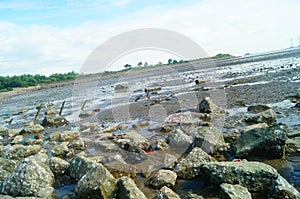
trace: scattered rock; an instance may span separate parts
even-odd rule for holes
[[[224,183],[220,185],[220,199],[250,199],[252,198],[250,193],[247,188],[244,187],[240,185],[233,185],[225,183]]]
[[[288,139],[286,141],[285,150],[285,154],[288,156],[298,156],[299,158],[300,154],[300,137],[294,137],[296,138]]]
[[[87,147],[85,141],[83,139],[79,138],[75,140],[74,140],[68,144],[68,148],[71,148],[77,150],[83,150]]]
[[[101,133],[111,133],[117,131],[119,129],[119,125],[117,124],[113,124],[101,131]]]
[[[8,195],[1,195],[0,193],[0,198],[3,199],[15,199],[15,198]]]
[[[177,177],[177,175],[175,172],[168,170],[162,170],[164,169],[160,170],[151,177],[146,183],[149,186],[158,189],[163,188],[161,187],[166,186],[170,188],[173,188],[175,185]]]
[[[70,164],[70,175],[76,180],[74,181],[79,181],[88,171],[96,167],[96,166],[100,164],[98,163],[94,160],[92,160],[86,157],[82,154],[77,154],[79,155],[75,155]]]
[[[300,102],[299,102],[293,107],[299,109],[300,109]]]
[[[281,125],[276,124],[268,128],[261,128],[253,129],[242,135],[234,142],[235,157],[239,158],[256,159],[260,158],[269,159],[274,159],[283,157],[286,140],[287,139],[285,126]]]
[[[255,124],[245,127],[242,132],[243,133],[247,133],[252,130],[255,129],[263,128],[267,128],[269,126],[265,123],[257,123],[259,124]]]
[[[202,148],[206,153],[210,153],[209,154],[214,152],[216,148],[226,145],[222,134],[221,131],[213,127],[198,127],[194,135],[194,143],[195,147],[197,147]]]
[[[44,198],[48,199],[53,198],[54,189],[52,188],[54,181],[54,176],[49,167],[42,163],[37,160],[25,158],[20,164],[12,174],[12,175],[4,180],[1,191],[3,195],[4,194],[10,195],[15,197],[20,196],[26,197],[27,196],[34,196],[40,198]]]
[[[121,90],[127,90],[128,89],[128,85],[126,84],[117,84],[115,87],[115,89],[116,91]]]
[[[118,179],[115,191],[114,192],[114,198],[131,199],[146,199],[146,197],[142,191],[137,187],[135,183],[131,178],[127,177],[122,177]]]
[[[43,120],[41,125],[44,127],[57,127],[67,125],[69,122],[63,117],[55,117],[55,118],[47,116],[48,117],[43,118],[45,119]]]
[[[28,126],[27,126],[23,129],[22,129],[20,133],[23,134],[37,134],[43,131],[44,131],[44,127],[40,125],[30,125]]]
[[[68,173],[69,167],[70,167],[70,163],[60,158],[54,157],[53,156],[50,160],[50,161],[49,165],[51,170],[55,175],[59,175]]]
[[[50,151],[52,152],[54,156],[62,156],[68,153],[69,151],[69,149],[67,145],[69,144],[68,142],[64,142],[60,144],[53,147],[54,148]]]
[[[178,178],[185,179],[192,179],[196,177],[202,177],[198,175],[202,174],[201,173],[200,169],[202,165],[208,162],[215,162],[216,160],[205,152],[201,148],[195,147],[186,157],[179,162],[178,163],[174,169],[174,172],[176,172],[178,176]]]
[[[40,145],[27,146],[16,144],[17,145],[10,146],[6,146],[3,151],[3,157],[9,159],[11,159],[22,160],[22,159],[36,154],[40,151],[41,147]]]
[[[177,194],[171,189],[165,186],[163,187],[159,190],[159,192],[154,195],[153,199],[180,199],[179,195]]]
[[[246,123],[251,124],[263,123],[267,123],[268,125],[275,124],[276,122],[275,113],[272,109],[268,109],[268,110],[261,112],[255,115],[251,116],[245,119]]]
[[[96,167],[88,171],[78,182],[75,189],[75,194],[76,198],[91,198],[95,199],[110,198],[111,195],[115,188],[116,184],[116,180],[103,165],[99,163]]]
[[[277,179],[278,175],[277,171],[272,167],[263,163],[257,162],[244,162],[217,162],[207,163],[199,169],[203,169],[203,173],[207,178],[210,183],[215,185],[219,185],[223,183],[235,184],[239,184],[245,187],[250,191],[259,192],[264,191],[269,191],[273,184],[276,179]]]
[[[58,112],[55,108],[51,107],[49,108],[48,109],[45,113],[47,115],[56,115]]]
[[[164,122],[166,124],[199,124],[200,120],[199,119],[199,115],[196,114],[189,111],[185,112],[181,112],[172,114],[167,117]],[[166,132],[168,132],[167,130]]]
[[[202,99],[199,104],[199,112],[202,113],[208,113],[223,114],[224,112],[224,110],[216,105],[217,104],[214,104],[212,100],[208,97],[207,97],[203,99]]]
[[[281,176],[279,175],[275,182],[274,183],[268,195],[268,198],[271,199],[285,198],[286,199],[299,199],[300,197],[300,193]]]
[[[271,108],[266,105],[260,104],[256,104],[258,105],[252,105],[247,108],[247,110],[248,112],[256,114],[267,110]]]
[[[181,147],[186,148],[182,150],[184,150],[190,146],[193,142],[191,137],[187,135],[180,129],[176,129],[174,133],[169,133],[171,134],[167,137],[166,142],[172,147]]]
[[[79,118],[86,118],[91,117],[95,115],[95,112],[88,112],[84,111],[79,114]]]
[[[92,131],[97,131],[98,129],[98,123],[94,122],[95,123],[88,122],[80,125],[80,130],[83,131],[89,130]]]
[[[65,131],[61,133],[59,137],[59,141],[65,142],[68,141],[68,142],[73,140],[79,137],[80,136],[79,131],[75,130],[73,131]]]
[[[18,135],[19,133],[20,135],[21,130],[17,129],[9,129],[5,127],[4,128],[0,126],[0,136],[8,138],[14,137]]]

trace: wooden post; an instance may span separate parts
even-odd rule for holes
[[[62,114],[63,109],[64,109],[65,102],[64,100],[60,109],[59,116],[63,115]]]
[[[87,101],[86,99],[81,107],[81,111],[83,111],[87,102]]]
[[[38,117],[40,112],[42,108],[42,103],[41,105],[37,107],[37,111],[38,110],[35,116],[35,120],[37,120],[37,116]]]

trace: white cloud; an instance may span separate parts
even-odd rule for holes
[[[266,0],[262,1],[258,0],[250,1],[230,0],[226,1],[218,0],[203,0],[196,4],[173,8],[162,5],[149,6],[129,14],[120,14],[120,18],[111,19],[105,23],[98,23],[96,17],[91,20],[76,26],[60,27],[37,25],[33,25],[25,27],[7,22],[0,22],[0,52],[1,56],[0,61],[0,74],[29,73],[39,73],[50,74],[56,72],[67,72],[71,70],[78,70],[80,66],[92,51],[94,49],[104,41],[122,32],[144,27],[163,28],[173,30],[183,34],[194,40],[207,51],[210,56],[220,52],[229,53],[237,55],[243,54],[248,52],[253,53],[289,47],[291,36],[296,42],[300,34],[300,27],[299,14],[300,2],[296,0]],[[115,6],[121,6],[129,4],[131,0],[118,0],[114,2]],[[89,1],[85,5],[93,5],[96,1]],[[83,6],[83,4],[77,3],[77,7]]]

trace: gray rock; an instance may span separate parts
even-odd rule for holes
[[[199,170],[201,166],[202,165],[208,162],[215,162],[216,160],[205,152],[201,148],[195,147],[187,156],[178,163],[174,169],[174,172],[176,172],[178,177],[178,178],[185,179],[192,179],[196,177],[200,177],[201,171]]]
[[[251,124],[263,123],[267,123],[268,125],[275,124],[276,122],[275,112],[272,109],[268,109],[268,110],[261,112],[255,115],[251,116],[245,119],[246,123]]]
[[[233,185],[225,183],[224,183],[220,185],[220,199],[250,199],[252,198],[250,193],[247,188],[244,187],[240,185]]]
[[[48,109],[45,113],[47,115],[56,115],[58,112],[55,108],[51,107],[49,108]]]
[[[252,130],[255,129],[263,128],[267,128],[269,126],[265,123],[257,123],[259,124],[254,124],[246,127],[243,129],[241,133],[247,133]]]
[[[202,196],[195,194],[189,194],[185,196],[184,199],[204,199],[203,196]]]
[[[172,147],[177,147],[188,148],[193,142],[192,138],[186,134],[180,129],[176,129],[174,133],[169,133],[171,134],[167,137],[166,142]]]
[[[247,108],[247,110],[248,112],[256,114],[267,110],[271,108],[266,105],[260,104],[256,104],[258,105],[252,105]]]
[[[109,126],[101,131],[101,133],[111,133],[117,131],[119,129],[119,125],[117,124],[113,124]]]
[[[202,113],[215,113],[217,114],[224,113],[224,110],[216,105],[217,104],[214,104],[212,100],[208,97],[207,97],[203,99],[202,99],[199,104],[199,112]]]
[[[95,131],[99,129],[98,124],[99,123],[93,122],[95,123],[88,122],[80,125],[80,130],[83,131],[90,130],[91,131]]]
[[[274,159],[283,157],[286,140],[287,138],[286,133],[285,126],[279,125],[276,124],[268,128],[263,128],[253,129],[242,135],[236,140],[234,144],[235,152],[235,157],[239,158],[254,159],[262,158],[267,159]]]
[[[59,137],[59,141],[65,142],[67,141],[69,142],[79,137],[80,136],[79,131],[75,130],[73,131],[65,131],[61,133]]]
[[[2,156],[5,158],[9,159],[13,159],[20,160],[29,156],[37,154],[40,151],[41,147],[40,145],[27,146],[16,144],[18,145],[8,146],[7,146],[4,148]]]
[[[280,198],[289,199],[299,199],[300,197],[300,193],[281,176],[279,175],[275,182],[274,183],[271,190],[270,191],[268,195],[268,198],[271,199],[276,199]]]
[[[42,163],[37,160],[27,158],[23,160],[10,177],[6,178],[1,188],[1,193],[4,194],[10,195],[15,197],[20,196],[26,197],[27,196],[33,196],[43,198],[53,198],[54,190],[52,186],[54,182],[54,176],[49,167]]]
[[[168,170],[160,170],[152,176],[146,183],[149,186],[158,189],[163,188],[161,187],[166,186],[170,188],[173,188],[175,185],[177,177],[177,175],[175,172]]]
[[[83,154],[77,154],[79,155],[75,155],[70,164],[70,175],[76,180],[74,181],[79,181],[88,171],[94,168],[100,164],[95,161],[95,160],[90,159],[86,157],[85,158]]]
[[[186,112],[181,112],[172,114],[167,117],[164,122],[166,124],[199,124],[200,120],[199,119],[199,115],[198,115],[195,113],[188,111]]]
[[[69,149],[67,145],[68,145],[68,142],[64,142],[60,144],[53,147],[54,148],[50,151],[52,152],[54,156],[62,156],[68,153],[69,151]]]
[[[179,195],[176,193],[171,189],[165,186],[163,187],[154,195],[153,199],[180,199]]]
[[[63,117],[52,117],[48,116],[43,119],[45,120],[43,120],[41,125],[44,127],[57,127],[67,125],[69,122]]]
[[[286,141],[285,150],[285,154],[288,156],[300,156],[300,137],[294,137],[296,138],[288,139]]]
[[[131,178],[127,177],[122,177],[118,179],[115,191],[114,192],[114,197],[112,198],[129,199],[146,199],[146,197],[142,191],[137,187],[135,183]]]
[[[216,150],[215,149],[225,145],[225,142],[222,134],[221,131],[213,127],[198,127],[196,130],[195,134],[194,132],[194,143],[195,147],[197,147],[201,148],[207,153],[212,153]]]
[[[202,170],[207,179],[210,183],[215,185],[219,185],[223,183],[235,184],[239,184],[245,187],[250,191],[269,191],[275,181],[279,175],[276,170],[272,167],[263,163],[257,162],[215,162],[217,163],[211,162],[213,163],[207,163],[201,167]]]
[[[15,170],[19,163],[19,161],[13,160],[8,159],[0,158],[0,183],[2,180],[3,182],[5,178],[11,175],[14,170]]]
[[[23,134],[36,134],[41,132],[44,131],[44,127],[40,125],[29,125],[27,126],[23,129],[22,129],[20,133]]]
[[[76,198],[83,198],[100,199],[104,198],[105,199],[110,198],[112,194],[115,189],[116,184],[116,180],[102,164],[98,164],[96,167],[88,171],[78,182],[75,189],[75,194]]]
[[[3,199],[15,199],[15,198],[8,195],[1,195],[0,193],[0,198]]]
[[[54,157],[53,156],[50,160],[50,161],[49,165],[52,172],[56,175],[67,174],[70,166],[70,163],[60,158]]]
[[[20,134],[21,130],[19,129],[9,129],[5,127],[0,126],[0,136],[8,138],[6,137],[13,137],[19,134]]]
[[[83,150],[87,147],[86,144],[83,139],[79,138],[75,140],[74,140],[68,144],[68,148],[71,148],[77,150]]]

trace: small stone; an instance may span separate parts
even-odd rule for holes
[[[36,154],[40,151],[41,147],[40,145],[27,146],[16,144],[17,145],[10,146],[6,146],[3,151],[3,157],[9,159],[22,160],[22,159]]]
[[[48,108],[48,110],[44,113],[47,115],[56,115],[58,113],[56,109],[52,107]]]
[[[68,145],[68,142],[64,142],[60,144],[55,146],[51,151],[52,152],[54,156],[62,156],[68,153],[69,151],[69,149],[67,145]]]
[[[23,134],[36,134],[41,132],[44,131],[44,127],[43,127],[40,125],[31,125],[27,126],[23,129],[22,129],[20,133]]]
[[[177,178],[177,174],[175,172],[168,170],[160,170],[152,176],[146,183],[149,186],[158,189],[163,188],[161,187],[166,186],[170,188],[173,188],[175,184]]]
[[[161,188],[159,192],[154,195],[153,199],[180,199],[179,195],[177,194],[171,189],[165,186]]]
[[[70,163],[60,158],[54,157],[53,156],[50,160],[50,161],[49,165],[52,172],[56,175],[67,174],[70,166]]]
[[[260,104],[256,104],[258,105],[252,105],[247,108],[247,110],[248,112],[256,114],[267,110],[271,108],[266,105]]]
[[[225,183],[224,183],[220,185],[220,199],[250,199],[252,198],[250,192],[244,187],[240,185],[233,185]]]
[[[122,177],[118,179],[115,192],[115,197],[113,198],[131,199],[146,199],[146,197],[143,192],[139,189],[138,188],[135,183],[131,178],[127,177]]]

